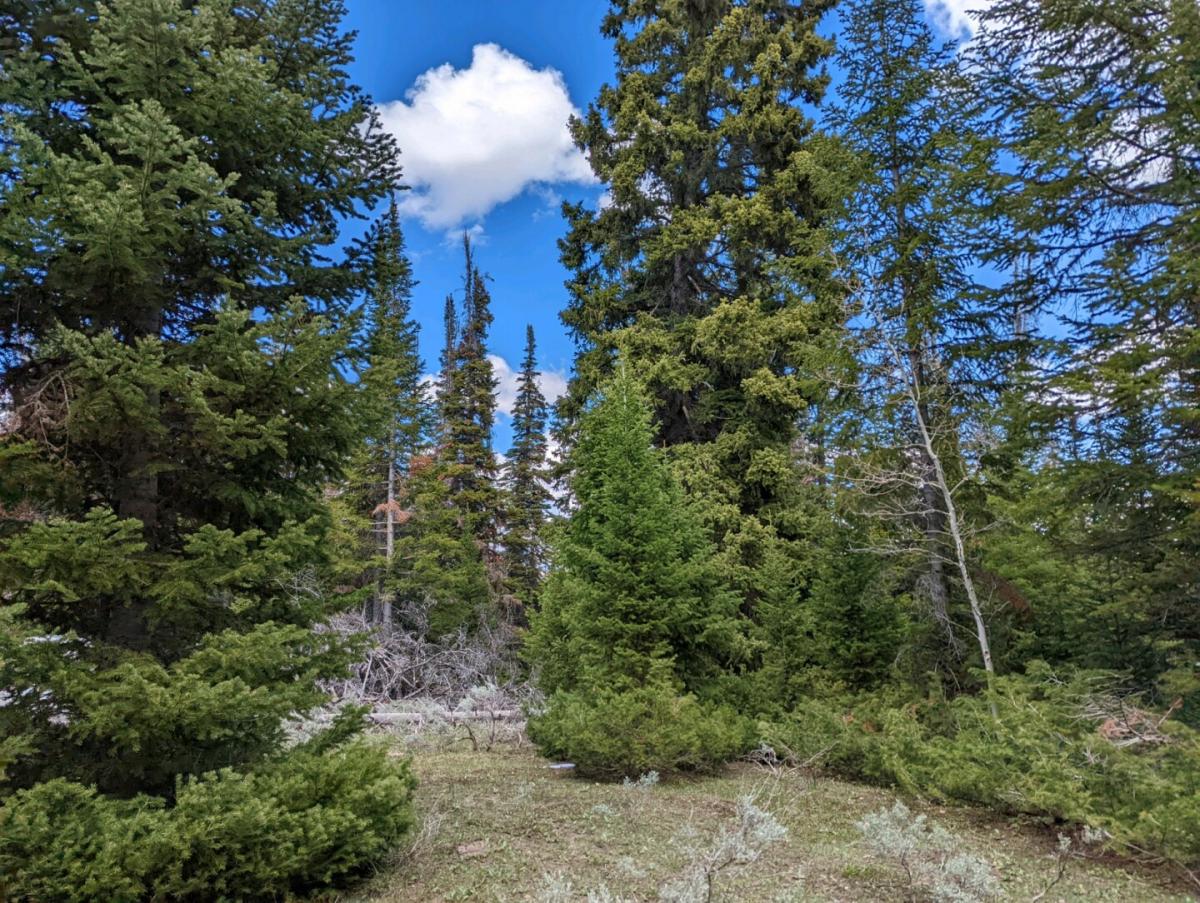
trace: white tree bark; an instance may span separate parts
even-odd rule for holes
[[[881,330],[881,335],[888,346],[896,365],[904,376],[905,392],[913,409],[913,416],[919,432],[925,456],[932,465],[937,489],[946,513],[946,527],[951,537],[956,564],[967,596],[976,632],[976,637],[987,678],[989,692],[993,686],[994,669],[987,627],[974,583],[969,570],[964,540],[964,530],[954,498],[954,492],[947,479],[941,456],[938,451],[929,425],[923,413],[924,409],[920,383],[891,339]],[[992,717],[998,716],[995,703],[991,702]]]

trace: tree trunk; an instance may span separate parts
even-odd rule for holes
[[[395,549],[395,484],[396,483],[394,445],[389,450],[387,485],[387,497],[385,551],[388,571],[389,572]],[[391,594],[385,588],[381,596],[381,606],[380,619],[383,624],[390,625],[393,617]]]
[[[138,520],[143,524],[143,534],[150,551],[154,551],[158,545],[159,492],[158,477],[153,469],[155,453],[148,434],[127,436],[119,464],[119,476],[115,487],[117,515]],[[132,649],[145,649],[149,642],[146,615],[150,600],[138,599],[110,612],[106,634],[108,641]],[[156,338],[160,335],[162,319],[161,309],[149,306],[127,329],[126,341],[131,345],[143,338]],[[150,416],[157,416],[161,403],[160,390],[147,387],[145,392]]]

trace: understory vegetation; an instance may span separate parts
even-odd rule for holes
[[[940,46],[920,0],[613,0],[598,26],[613,55],[612,78],[567,128],[605,200],[563,204],[561,320],[576,349],[563,397],[545,398],[535,331],[526,325],[506,453],[497,450],[498,382],[488,341],[513,310],[465,228],[460,281],[447,289],[437,365],[422,360],[404,218],[402,159],[374,101],[350,80],[354,44],[338,0],[38,0],[0,8],[0,899],[19,901],[284,899],[327,895],[360,881],[380,899],[994,899],[1167,899],[1200,883],[1200,7],[1190,0],[993,0],[969,41]]]
[[[797,769],[739,762],[701,779],[601,782],[556,777],[528,744],[510,741],[488,752],[474,752],[461,731],[417,734],[407,729],[394,741],[411,752],[418,785],[414,801],[423,829],[391,857],[369,881],[336,899],[375,903],[414,900],[468,901],[687,901],[980,900],[1142,901],[1158,903],[1194,899],[1194,889],[1167,866],[1131,865],[1104,852],[1103,844],[1074,830],[1031,819],[1000,817],[978,809],[921,803],[899,804],[890,791]]]

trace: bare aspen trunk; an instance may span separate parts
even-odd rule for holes
[[[928,427],[919,405],[915,405],[917,419],[925,452],[934,467],[936,485],[944,503],[946,515],[946,525],[951,537],[961,580],[967,595],[976,631],[976,635],[987,678],[989,692],[993,687],[994,668],[987,629],[974,583],[968,567],[961,526],[951,490],[939,455],[934,447]],[[997,717],[996,703],[991,702],[992,717]],[[910,396],[915,394],[910,382]]]

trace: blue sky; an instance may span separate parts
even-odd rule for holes
[[[422,351],[430,369],[439,352],[443,298],[461,287],[461,233],[466,229],[476,236],[478,264],[490,275],[495,319],[490,344],[500,380],[500,406],[504,409],[513,389],[510,369],[520,365],[526,323],[534,325],[548,395],[558,390],[569,371],[574,347],[557,318],[566,298],[556,242],[566,229],[558,209],[561,199],[597,202],[604,188],[592,182],[585,163],[566,137],[565,120],[572,111],[583,110],[613,72],[611,45],[598,33],[607,0],[348,0],[347,27],[357,32],[352,78],[371,94],[400,143],[402,165],[412,190],[403,195],[404,228],[417,284],[413,310],[422,327]],[[927,0],[933,19],[945,28],[961,28],[971,0]],[[509,430],[503,415],[497,429],[497,449],[507,449]]]

